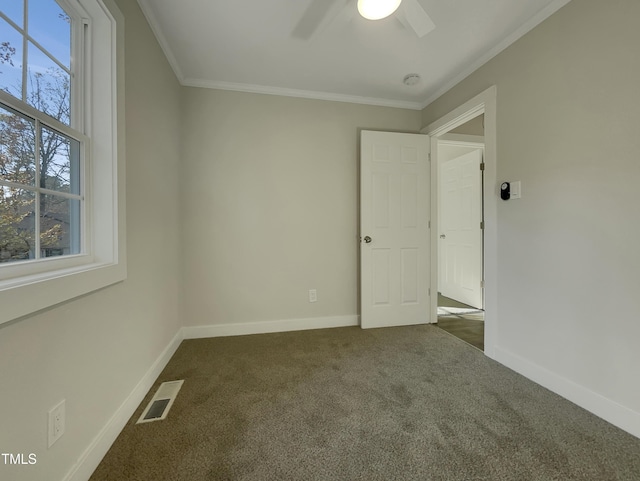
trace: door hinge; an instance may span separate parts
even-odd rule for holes
[[[481,163],[480,164],[480,170],[483,171],[485,170],[485,163],[483,162]]]
[[[431,153],[428,153],[428,161],[431,162]]]
[[[481,288],[484,288],[485,286],[485,281],[483,280],[481,280],[480,285]]]
[[[428,296],[431,296],[431,290],[432,289],[428,288]]]
[[[481,221],[480,224],[480,229],[483,230],[484,230],[484,221]]]
[[[431,221],[428,221],[428,229],[431,229]]]

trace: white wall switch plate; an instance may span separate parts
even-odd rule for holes
[[[521,181],[513,181],[515,182],[511,182],[510,199],[517,199],[521,198]]]
[[[310,289],[309,292],[309,301],[310,303],[317,302],[317,293],[316,289]]]

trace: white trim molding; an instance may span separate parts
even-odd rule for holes
[[[63,481],[84,481],[90,478],[93,472],[97,467],[153,385],[180,345],[183,339],[182,332],[180,328],[174,337],[142,378],[122,403],[82,454],[77,462],[68,472]]]
[[[359,316],[355,315],[342,316],[272,321],[185,327],[180,328],[174,337],[145,374],[81,455],[77,462],[68,472],[62,481],[83,481],[89,479],[129,420],[141,403],[163,370],[176,352],[183,340],[280,332],[355,326],[359,326]]]
[[[184,85],[184,76],[178,62],[163,33],[155,14],[150,6],[151,0],[138,0],[138,3],[151,29],[167,59],[179,82]]]
[[[526,22],[484,54],[479,57],[474,61],[467,64],[458,74],[446,81],[429,96],[421,106],[425,108],[478,69],[526,34],[568,3],[571,0],[554,0],[543,8]]]
[[[153,0],[138,0],[139,5],[166,57],[181,85],[185,86],[237,91],[304,98],[334,101],[417,110],[422,110],[473,72],[486,63],[568,3],[571,0],[553,0],[522,25],[505,38],[499,42],[485,54],[479,57],[473,62],[469,63],[460,71],[432,88],[426,99],[414,102],[390,99],[363,97],[332,93],[279,88],[270,86],[215,81],[199,78],[185,77],[177,59],[161,29],[157,18],[151,6]]]
[[[425,102],[417,101],[405,101],[394,99],[375,98],[325,92],[293,89],[270,86],[231,82],[216,81],[199,78],[186,78],[170,45],[162,31],[158,20],[151,5],[152,0],[138,0],[139,5],[148,23],[176,76],[182,86],[234,91],[291,97],[351,103],[414,110],[422,110]]]
[[[289,97],[349,103],[414,110],[422,110],[422,102],[415,102],[390,99],[367,97],[326,92],[302,90],[241,83],[211,81],[198,79],[188,79],[181,82],[183,86],[235,91]]]
[[[342,327],[359,326],[360,322],[358,315],[347,315],[346,316],[324,317],[253,322],[229,324],[220,324],[183,327],[183,339],[189,339],[234,336],[294,331]]]
[[[87,189],[85,202],[87,214],[83,221],[91,219],[87,224],[87,240],[90,244],[83,255],[38,260],[39,268],[34,270],[29,262],[0,265],[0,270],[8,268],[11,277],[0,277],[0,323],[16,322],[24,317],[77,297],[122,281],[127,277],[126,258],[126,193],[125,176],[126,168],[124,66],[124,17],[113,0],[79,0],[79,5],[85,9],[90,23],[89,34],[86,40],[89,47],[88,58],[84,70],[91,71],[92,75],[86,86],[86,117],[83,131],[90,140],[91,160],[85,167],[89,172],[86,183],[91,185]]]
[[[496,331],[498,323],[497,294],[497,216],[498,185],[497,180],[497,137],[496,133],[497,117],[497,89],[495,85],[488,88],[449,113],[421,130],[421,132],[431,136],[431,156],[435,160],[431,162],[431,238],[432,243],[431,258],[438,259],[438,184],[438,164],[437,160],[439,139],[450,131],[480,114],[484,114],[484,161],[485,165],[483,198],[484,204],[484,242],[483,253],[484,257],[485,309],[485,355],[494,359],[494,347],[496,343]],[[437,262],[432,263],[432,273],[431,286],[438,286],[438,275]],[[433,319],[437,319],[437,296],[432,296],[431,315]]]
[[[509,368],[570,401],[619,428],[635,436],[640,438],[640,413],[636,412],[585,387],[567,379],[547,369],[529,361],[503,348],[496,347],[494,359]]]

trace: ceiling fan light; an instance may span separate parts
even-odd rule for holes
[[[369,20],[377,20],[382,19],[390,15],[396,11],[402,0],[358,0],[357,7],[360,15]]]

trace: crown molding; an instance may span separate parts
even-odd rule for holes
[[[497,44],[490,50],[475,61],[471,63],[458,74],[445,83],[426,99],[421,108],[425,108],[456,85],[489,61],[545,20],[572,0],[554,0],[527,21],[517,29]]]
[[[493,48],[470,64],[451,79],[445,82],[422,102],[417,102],[380,98],[356,96],[326,92],[292,89],[259,85],[189,78],[185,78],[173,52],[164,36],[151,6],[153,0],[138,0],[138,3],[179,82],[183,86],[264,94],[369,105],[414,110],[422,110],[500,53],[572,0],[555,0],[550,3],[517,29],[497,44]]]
[[[422,110],[422,103],[389,99],[356,96],[324,92],[293,89],[231,82],[210,81],[206,80],[189,78],[181,82],[183,86],[234,91],[301,98],[350,103],[387,107],[415,110]]]
[[[181,70],[178,62],[166,39],[163,34],[159,24],[151,6],[152,0],[138,0],[138,3],[148,23],[168,61],[180,84],[183,84],[184,76]]]

